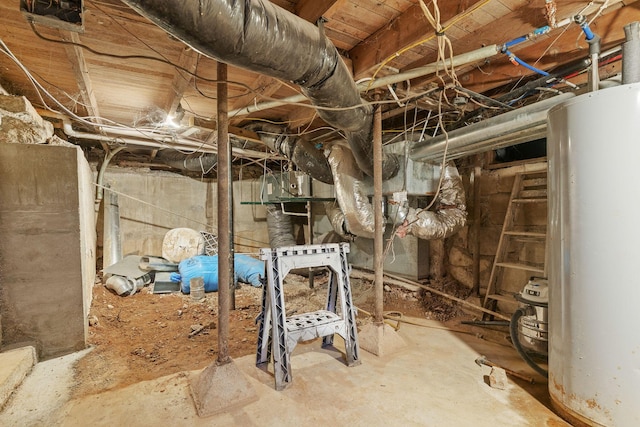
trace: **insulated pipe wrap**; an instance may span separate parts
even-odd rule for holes
[[[372,115],[370,107],[363,105],[354,81],[335,47],[319,28],[297,16],[265,0],[188,0],[184,1],[166,0],[122,0],[127,4],[159,26],[197,51],[223,62],[276,78],[292,81],[302,87],[304,93],[314,105],[340,109],[335,111],[319,110],[318,114],[329,124],[347,132],[349,141],[353,148],[355,158],[360,168],[369,175],[373,175],[372,142],[369,137],[372,129]],[[395,156],[386,156],[383,160],[383,178],[388,179],[397,173],[400,164]],[[351,138],[357,138],[356,145],[351,144]]]
[[[184,171],[199,172],[205,173],[209,171],[217,165],[218,159],[217,154],[205,154],[201,153],[191,154],[184,154],[178,151],[167,151],[163,150],[158,152],[156,158],[160,161],[167,165]]]
[[[636,21],[626,25],[624,29],[626,40],[623,46],[622,72],[623,84],[627,84],[640,82],[640,23]]]

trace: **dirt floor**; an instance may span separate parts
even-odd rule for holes
[[[75,396],[82,396],[120,387],[182,371],[201,369],[213,362],[217,355],[217,293],[207,293],[204,299],[195,302],[188,294],[153,294],[151,286],[129,297],[120,297],[99,283],[95,288],[90,315],[90,332],[89,343],[94,349],[76,365],[76,379]],[[459,308],[457,303],[424,291],[411,291],[401,287],[385,285],[384,310],[392,312],[400,312],[408,316],[437,320],[450,325],[458,325],[460,319],[474,317]],[[242,283],[235,293],[235,309],[230,312],[229,350],[232,359],[255,353],[258,332],[255,321],[261,306],[262,290]],[[309,312],[323,308],[326,300],[328,276],[315,277],[313,290],[307,278],[291,274],[285,280],[285,303],[287,315]],[[354,303],[360,310],[358,317],[359,326],[371,319],[364,313],[374,311],[374,287],[370,281],[363,279],[350,279]],[[428,284],[459,298],[466,298],[470,291],[453,280],[444,280]]]

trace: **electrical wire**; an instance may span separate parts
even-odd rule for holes
[[[235,81],[225,81],[225,83],[243,88],[263,99],[269,101],[283,102],[287,105],[326,111],[347,111],[360,108],[364,105],[394,104],[398,102],[407,102],[412,99],[423,96],[432,90],[428,90],[417,94],[413,94],[399,99],[372,101],[365,101],[356,105],[345,107],[332,107],[312,105],[300,102],[290,102],[264,95],[257,90],[244,83]],[[84,44],[63,40],[52,39],[44,36],[38,32],[33,22],[34,21],[30,21],[30,25],[34,33],[43,40],[50,42],[74,46],[84,49],[96,55],[122,59],[140,59],[153,61],[169,65],[194,77],[211,83],[220,83],[220,81],[215,79],[206,78],[195,73],[179,65],[161,58],[143,55],[119,55],[98,51]]]
[[[241,87],[250,91],[257,92],[245,83],[227,80],[223,82],[216,79],[211,79],[196,75],[195,73],[184,67],[178,64],[176,64],[166,59],[145,55],[122,55],[98,51],[84,44],[65,40],[52,39],[41,34],[36,28],[33,20],[29,19],[29,23],[32,30],[37,37],[45,41],[82,48],[96,55],[119,59],[127,60],[136,59],[147,60],[164,64],[169,65],[189,75],[211,83],[224,83]]]
[[[430,36],[413,43],[397,51],[385,59],[376,69],[371,78],[372,79],[370,85],[381,70],[390,62],[410,50],[416,47],[429,42],[435,39],[438,35],[434,34]],[[445,32],[460,21],[483,7],[492,0],[483,0],[483,1],[474,5],[471,9],[455,17],[452,21],[442,28],[442,32]]]

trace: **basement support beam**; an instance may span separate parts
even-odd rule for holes
[[[296,14],[300,17],[310,22],[315,23],[333,7],[334,7],[336,3],[343,2],[345,0],[300,0],[295,7]]]
[[[433,34],[433,29],[427,20],[419,4],[415,4],[387,25],[350,50],[349,56],[353,61],[354,75],[356,79],[368,76],[371,70],[393,54]],[[455,1],[439,2],[441,21],[444,25],[470,9],[481,0],[459,0]],[[435,40],[433,48],[435,53]]]
[[[78,46],[81,42],[78,33],[71,31],[66,31],[60,30],[60,34],[64,40],[65,36],[68,36],[71,42],[76,45],[65,44],[65,50],[70,61],[74,72],[82,101],[88,116],[94,117],[97,124],[101,124],[102,122],[97,100],[96,99],[89,71],[82,48]],[[106,142],[102,141],[100,143],[104,151],[108,152],[109,148]]]
[[[378,325],[382,325],[384,320],[383,315],[384,281],[384,234],[383,202],[382,187],[383,180],[382,167],[382,117],[380,105],[376,105],[374,113],[373,128],[373,156],[374,178],[374,194],[373,198],[374,210],[374,271],[375,275],[374,288],[374,323]],[[375,98],[377,102],[380,98],[380,96],[376,93]]]
[[[219,276],[218,303],[219,322],[218,329],[218,352],[217,361],[220,366],[230,362],[228,343],[229,336],[230,290],[234,288],[233,255],[233,232],[232,195],[230,141],[228,135],[227,92],[227,64],[218,61],[217,70],[217,105],[218,125],[217,129],[218,163],[217,191],[218,205],[218,272]]]
[[[83,50],[78,45],[82,43],[77,32],[73,32],[60,30],[62,37],[66,34],[74,45],[65,44],[65,49],[68,57],[72,65],[83,103],[87,111],[88,115],[98,118],[96,123],[101,123],[99,110],[87,64],[85,59]]]

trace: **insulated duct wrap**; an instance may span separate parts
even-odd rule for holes
[[[334,202],[325,202],[324,205],[326,214],[331,224],[334,231],[343,238],[350,239],[354,237],[347,232],[345,220],[345,216],[339,206]]]
[[[304,93],[315,106],[332,108],[318,110],[318,115],[330,125],[345,131],[358,166],[368,175],[373,175],[372,141],[371,137],[373,118],[371,107],[363,104],[354,81],[332,42],[324,34],[323,30],[266,0],[190,0],[186,1],[164,0],[122,0],[127,4],[172,35],[203,54],[223,62],[272,77],[291,81],[301,86]],[[388,179],[397,173],[399,166],[397,157],[388,155],[383,158],[383,179]]]
[[[435,211],[426,211],[418,209],[410,208],[406,220],[407,225],[398,229],[405,232],[421,239],[430,240],[447,238],[461,229],[466,223],[467,211],[466,213],[465,196],[462,180],[454,164],[450,161],[445,169],[441,187],[435,203]]]
[[[344,147],[336,144],[331,150],[328,160],[332,170],[334,178],[334,188],[337,201],[344,215],[345,228],[348,233],[361,237],[374,238],[374,218],[373,207],[369,200],[362,183],[363,177],[362,171],[358,169],[351,151]]]
[[[270,204],[266,205],[267,213],[267,224],[270,247],[273,248],[277,248],[285,246],[295,246],[296,244],[295,240],[293,237],[293,229],[289,216],[282,212],[282,211],[278,205]]]
[[[283,155],[292,161],[297,167],[301,171],[312,177],[312,178],[327,184],[333,184],[333,178],[329,164],[323,152],[319,150],[309,141],[305,139],[291,135],[286,134],[284,129],[278,126],[267,124],[260,124],[247,127],[247,128],[258,133],[262,142],[263,142],[273,151]]]
[[[206,154],[202,153],[188,154],[184,154],[178,151],[172,151],[162,150],[158,152],[156,159],[171,167],[185,171],[206,173],[212,170],[217,165],[218,159],[217,154]]]

